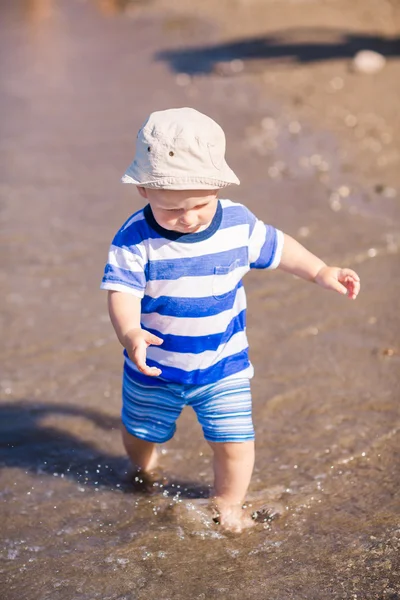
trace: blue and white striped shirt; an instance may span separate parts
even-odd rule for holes
[[[150,346],[147,350],[147,365],[161,368],[162,374],[158,379],[184,384],[204,385],[218,381],[229,376],[252,377],[253,369],[248,356],[248,343],[246,335],[246,300],[242,278],[251,268],[264,269],[276,268],[280,261],[283,244],[283,233],[256,218],[244,205],[227,200],[219,200],[213,221],[205,230],[195,233],[183,234],[164,229],[155,221],[149,205],[135,213],[117,233],[110,248],[101,288],[132,294],[141,298],[141,326],[164,340],[162,346]],[[137,379],[150,383],[151,377],[140,374],[125,353],[128,364],[137,374]]]

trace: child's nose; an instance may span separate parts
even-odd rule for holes
[[[181,215],[180,221],[184,226],[188,226],[189,227],[192,225],[196,224],[197,220],[196,214],[192,211],[187,211]]]

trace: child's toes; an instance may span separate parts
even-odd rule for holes
[[[265,523],[270,522],[276,519],[280,516],[280,512],[278,509],[265,505],[256,510],[252,515],[253,520],[259,523]]]

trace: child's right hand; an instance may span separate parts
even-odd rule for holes
[[[136,328],[127,332],[124,337],[123,344],[127,352],[129,357],[137,367],[139,371],[146,375],[153,376],[158,376],[161,374],[161,370],[155,367],[149,367],[146,363],[146,350],[149,345],[160,345],[164,342],[162,339],[141,328]]]

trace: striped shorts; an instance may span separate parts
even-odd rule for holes
[[[132,377],[132,370],[125,366],[124,370],[122,395],[123,399],[122,422],[129,434],[150,442],[163,443],[172,438],[176,430],[176,421],[185,406],[190,406],[194,409],[206,440],[212,442],[242,442],[254,439],[250,385],[249,379],[228,377],[219,382],[206,385],[184,385],[162,381],[155,378],[151,385],[145,384]]]

